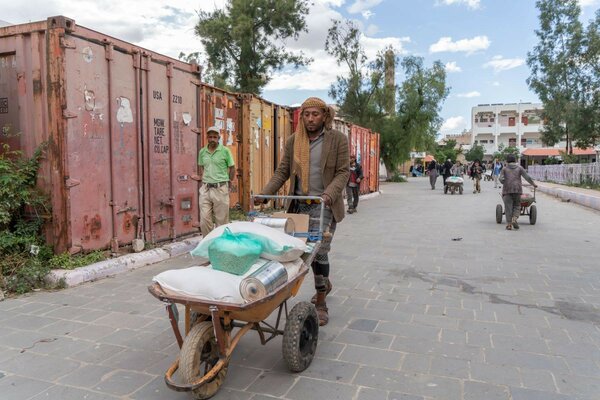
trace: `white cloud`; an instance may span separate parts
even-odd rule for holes
[[[368,10],[377,5],[381,3],[384,0],[357,0],[347,9],[349,13],[354,14],[361,13]]]
[[[440,0],[436,3],[438,4],[445,5],[464,4],[468,7],[472,9],[476,9],[480,8],[481,4],[480,5],[480,0]]]
[[[458,133],[465,129],[467,125],[465,117],[459,116],[454,116],[456,117],[451,117],[445,120],[440,129],[441,132],[445,134],[454,132]]]
[[[500,86],[500,82],[496,81],[495,80],[492,84],[493,86],[498,87]]]
[[[369,10],[366,10],[361,13],[361,14],[365,20],[367,20],[371,17],[375,15],[374,13]]]
[[[445,68],[446,72],[450,73],[455,72],[460,72],[462,71],[461,67],[459,67],[455,61],[451,61],[453,62],[448,62],[445,64]]]
[[[487,49],[491,43],[487,36],[477,36],[471,39],[463,39],[453,42],[451,37],[443,37],[439,39],[437,43],[432,44],[429,49],[430,53],[449,52],[466,52],[467,54],[471,54],[477,51]]]
[[[499,72],[516,68],[520,66],[525,64],[525,60],[520,58],[506,59],[501,55],[497,55],[492,58],[492,60],[482,65],[485,68],[493,68],[495,72]]]
[[[366,28],[365,33],[365,35],[369,36],[373,36],[377,34],[380,30],[378,25],[372,24],[371,24]]]
[[[457,94],[457,97],[464,98],[469,98],[480,97],[481,95],[481,93],[477,91],[472,91],[470,92]]]
[[[600,0],[579,0],[580,6],[583,7],[592,6],[596,5],[600,3]]]

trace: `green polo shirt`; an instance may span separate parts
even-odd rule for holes
[[[229,177],[228,168],[234,166],[234,161],[230,150],[226,147],[220,144],[219,144],[213,153],[209,151],[207,145],[200,150],[198,157],[198,165],[204,167],[203,177],[202,179],[203,183],[216,183],[229,181]]]

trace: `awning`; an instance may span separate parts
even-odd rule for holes
[[[565,150],[562,148],[528,148],[523,151],[522,155],[527,156],[558,156],[561,154],[558,152]],[[573,148],[573,155],[595,155],[597,151],[593,148],[583,149],[577,148]]]
[[[424,162],[430,162],[434,160],[434,157],[431,155],[426,155],[426,157],[424,157]]]

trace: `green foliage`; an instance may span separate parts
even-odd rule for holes
[[[484,148],[483,146],[478,144],[474,144],[471,148],[470,150],[465,153],[465,158],[467,161],[482,160],[484,156]]]
[[[24,158],[21,151],[14,151],[6,144],[2,144],[0,151],[0,230],[8,229],[17,220],[22,217],[26,206],[30,207],[34,212],[39,213],[47,211],[44,202],[45,198],[35,187],[40,158],[41,158],[45,145],[39,147],[35,152],[31,159]]]
[[[494,153],[493,157],[499,159],[497,160],[505,161],[507,156],[510,154],[514,155],[517,160],[520,158],[520,152],[518,148],[514,146],[505,146],[504,144],[500,144],[497,152]]]
[[[45,205],[45,197],[35,188],[39,162],[45,146],[40,146],[30,159],[23,157],[21,152],[11,150],[8,145],[3,144],[0,153],[0,287],[9,292],[24,293],[38,287],[44,286],[44,277],[50,271],[46,261],[52,256],[52,250],[46,245],[41,237],[40,232],[43,221],[41,215],[49,211]]]
[[[89,265],[106,259],[104,252],[100,251],[96,251],[86,254],[82,254],[72,255],[66,252],[58,255],[54,255],[49,261],[48,263],[51,269],[66,269],[71,270],[80,267]]]
[[[286,50],[285,41],[298,38],[300,32],[306,31],[305,17],[308,13],[308,0],[281,0],[277,1],[267,0],[228,0],[224,9],[218,9],[212,12],[199,11],[199,21],[195,28],[195,32],[204,46],[212,72],[217,78],[231,84],[237,91],[259,94],[264,86],[269,82],[271,73],[291,64],[297,67],[311,62],[301,53],[296,54]]]
[[[562,162],[559,158],[552,156],[543,160],[543,165],[554,165],[559,164]]]
[[[441,163],[445,162],[448,158],[455,162],[459,153],[459,152],[456,148],[456,140],[452,139],[441,145],[437,145],[434,155],[436,160]]]
[[[536,32],[538,43],[528,55],[527,62],[531,70],[531,74],[527,81],[530,87],[540,98],[544,106],[543,116],[545,121],[542,134],[543,142],[552,146],[562,140],[566,140],[566,153],[572,154],[574,141],[578,147],[594,146],[600,137],[600,29],[600,11],[585,30],[580,20],[581,9],[577,0],[537,0],[536,5],[540,12],[539,17],[540,27]]]
[[[565,164],[574,164],[579,163],[579,157],[578,157],[575,155],[571,154],[567,154],[567,153],[563,151],[559,151],[562,161]]]

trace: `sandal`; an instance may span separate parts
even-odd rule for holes
[[[506,225],[505,229],[507,230],[511,230],[513,229],[512,224],[507,224],[509,225]]]
[[[329,319],[328,314],[328,309],[326,305],[325,304],[321,304],[316,306],[317,314],[319,322],[319,326],[323,326],[327,324]]]

